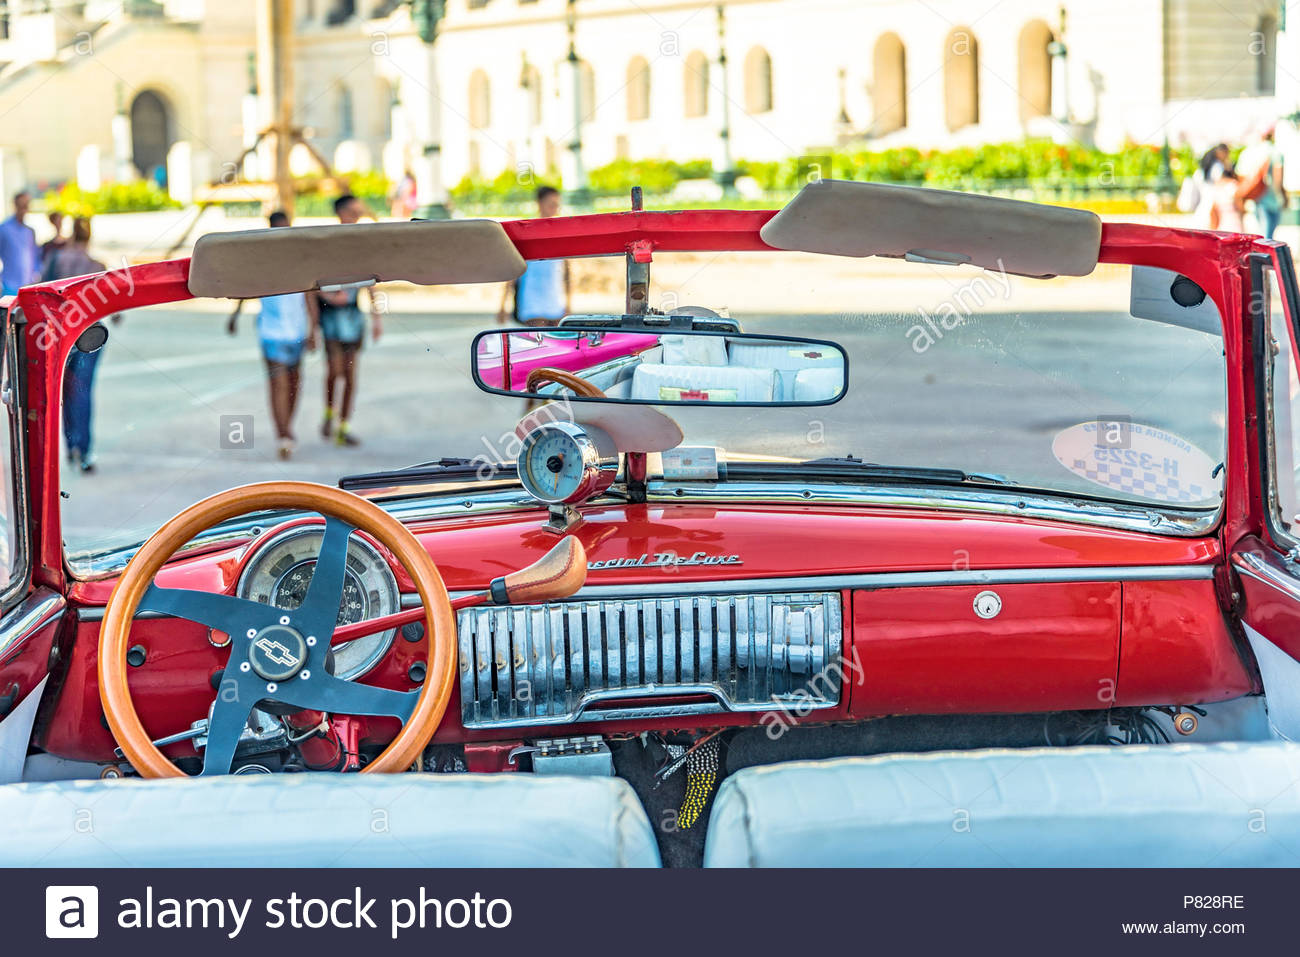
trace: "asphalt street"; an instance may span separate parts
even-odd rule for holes
[[[850,357],[849,394],[836,406],[801,409],[676,410],[675,414],[693,444],[719,444],[734,456],[747,452],[808,458],[851,454],[879,463],[954,467],[1087,488],[1089,483],[1066,472],[1052,455],[1053,437],[1074,424],[1116,415],[1173,431],[1219,461],[1223,439],[1223,365],[1216,337],[1127,317],[1127,279],[1110,273],[1089,284],[1018,285],[1011,296],[992,295],[950,329],[923,321],[961,288],[949,278],[920,287],[900,281],[851,293],[828,281],[810,282],[766,311],[761,288],[744,301],[735,276],[728,273],[726,294],[679,282],[695,303],[729,302],[747,331],[826,337],[843,342]],[[73,552],[144,537],[173,514],[207,494],[248,482],[292,478],[335,484],[343,474],[411,465],[440,457],[505,456],[524,401],[483,394],[470,379],[469,352],[473,333],[493,326],[492,311],[435,312],[422,300],[392,296],[383,339],[366,345],[360,360],[358,405],[353,421],[360,448],[338,448],[320,437],[324,362],[319,352],[306,358],[297,424],[298,449],[291,462],[278,461],[267,405],[265,376],[249,308],[236,338],[225,333],[226,305],[212,302],[135,310],[113,328],[99,367],[95,412],[96,474],[63,473],[65,539]],[[228,441],[233,416],[252,427],[238,448]],[[789,300],[803,295],[813,312],[791,311]],[[584,301],[582,311],[610,311]]]

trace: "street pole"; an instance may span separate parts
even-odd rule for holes
[[[1065,6],[1059,7],[1059,28],[1056,38],[1050,41],[1047,47],[1050,65],[1050,87],[1055,104],[1049,104],[1049,109],[1053,108],[1054,117],[1061,126],[1068,126],[1072,119],[1069,92],[1068,49],[1065,43],[1066,17]]]
[[[423,97],[415,96],[404,98],[407,104],[422,104],[422,108],[411,106],[409,116],[418,150],[414,169],[417,188],[417,209],[415,215],[417,219],[445,220],[451,217],[448,194],[444,185],[442,170],[441,124],[439,92],[441,88],[435,50],[440,24],[445,14],[445,0],[410,0],[412,18],[421,47],[419,55],[404,72],[417,89],[423,91]]]
[[[260,133],[264,126],[260,123],[257,75],[257,58],[255,53],[249,52],[247,65],[248,77],[247,90],[241,104],[242,136],[242,145],[246,152],[241,169],[235,171],[236,176],[241,176],[246,181],[255,182],[261,179],[256,149]]]
[[[719,134],[721,145],[721,157],[720,168],[716,174],[717,181],[722,187],[724,196],[735,196],[735,185],[737,174],[733,164],[731,145],[730,102],[730,89],[728,63],[726,48],[726,31],[725,8],[720,2],[717,7],[718,35],[719,40],[718,65],[720,74],[721,96],[721,127]]]
[[[573,110],[574,120],[571,140],[569,147],[571,153],[572,183],[568,184],[569,201],[571,205],[582,207],[591,203],[582,155],[583,97],[582,92],[582,65],[576,50],[576,0],[568,0],[566,16],[566,23],[569,45],[567,58],[570,65],[573,85]]]
[[[294,87],[290,42],[292,37],[292,0],[261,0],[257,8],[258,87],[265,97],[265,114],[273,141],[275,206],[292,214],[295,196],[289,161],[292,139]]]

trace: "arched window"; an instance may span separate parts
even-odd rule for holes
[[[627,102],[627,118],[630,122],[649,119],[651,106],[651,80],[649,63],[641,56],[632,59],[627,68],[626,86]]]
[[[1022,123],[1034,118],[1050,115],[1052,107],[1052,66],[1049,48],[1054,39],[1051,29],[1042,20],[1035,20],[1025,24],[1019,35],[1018,71],[1019,114]]]
[[[871,89],[873,112],[873,135],[880,136],[904,128],[907,124],[907,95],[905,49],[900,38],[892,32],[881,36],[876,43],[873,58],[873,80]]]
[[[525,64],[521,76],[521,86],[525,91],[528,115],[527,120],[530,127],[539,126],[542,121],[542,83],[540,70],[532,64]]]
[[[1276,16],[1266,15],[1259,20],[1255,34],[1251,38],[1250,50],[1256,57],[1256,90],[1261,95],[1274,95],[1276,86],[1277,58],[1277,38],[1278,24]]]
[[[710,64],[708,58],[701,51],[694,51],[686,58],[684,68],[684,114],[688,117],[699,117],[707,115],[709,102],[709,76]]]
[[[959,27],[951,31],[945,40],[944,61],[945,118],[948,131],[954,131],[979,122],[978,58],[978,43],[969,28]]]
[[[162,94],[153,90],[143,90],[133,98],[130,109],[132,152],[133,162],[141,174],[147,177],[152,176],[156,168],[161,167],[165,170],[168,152],[172,144],[173,125],[170,105]]]
[[[755,114],[770,112],[773,108],[773,86],[771,57],[762,47],[755,47],[748,52],[745,61],[745,108],[748,113]]]
[[[484,129],[491,125],[491,95],[489,78],[483,70],[477,69],[471,74],[469,84],[469,108],[468,113],[470,128],[475,129]]]

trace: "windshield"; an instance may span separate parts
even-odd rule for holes
[[[657,255],[651,271],[651,305],[665,311],[697,306],[735,318],[746,332],[830,339],[843,344],[849,362],[847,395],[835,405],[804,408],[665,408],[682,426],[688,445],[720,446],[729,462],[776,457],[792,461],[854,458],[887,466],[958,469],[1029,489],[1165,508],[1218,508],[1225,428],[1225,369],[1212,302],[1180,306],[1164,300],[1176,275],[1104,264],[1088,277],[1041,280],[947,265],[764,252]],[[365,342],[348,358],[354,371],[347,422],[325,416],[328,377],[340,410],[346,381],[325,374],[339,357],[334,346],[303,353],[294,376],[298,399],[288,429],[276,429],[270,373],[284,374],[290,358],[265,339],[297,304],[247,302],[229,335],[230,302],[204,300],[132,310],[115,326],[94,370],[90,472],[68,463],[62,471],[64,537],[71,562],[139,543],[176,512],[211,493],[253,481],[296,479],[335,484],[345,476],[449,458],[481,463],[510,461],[518,449],[513,427],[525,410],[524,400],[484,394],[472,382],[469,358],[473,336],[494,326],[500,286],[429,288],[394,285],[356,297]],[[573,314],[618,314],[624,305],[624,263],[620,257],[571,261]],[[761,470],[745,468],[745,481],[762,480]],[[772,480],[795,481],[788,469]]]

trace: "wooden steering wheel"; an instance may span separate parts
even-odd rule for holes
[[[529,371],[525,385],[525,392],[536,393],[543,384],[552,382],[567,388],[578,396],[593,398],[606,398],[605,393],[592,383],[573,374],[562,370],[548,367],[540,367]]]
[[[266,698],[298,708],[338,714],[394,716],[404,722],[398,735],[362,772],[402,772],[416,760],[440,723],[452,693],[456,659],[455,628],[450,600],[436,565],[409,530],[379,507],[348,492],[318,484],[286,481],[254,484],[222,492],[193,505],[166,523],[142,546],[125,569],[108,602],[98,645],[99,691],[107,722],[126,759],[145,778],[185,776],[151,741],[133,705],[128,687],[126,657],[132,620],[137,611],[158,612],[201,623],[230,635],[230,654],[211,713],[202,774],[228,774],[250,710]],[[287,610],[224,594],[156,586],[152,579],[167,561],[197,534],[232,518],[263,509],[313,510],[325,517],[321,548],[308,590],[299,609]],[[356,530],[366,531],[395,555],[410,575],[422,600],[428,645],[425,681],[417,691],[400,692],[333,677],[326,665],[331,644],[357,636],[334,637],[345,578],[348,537]]]

